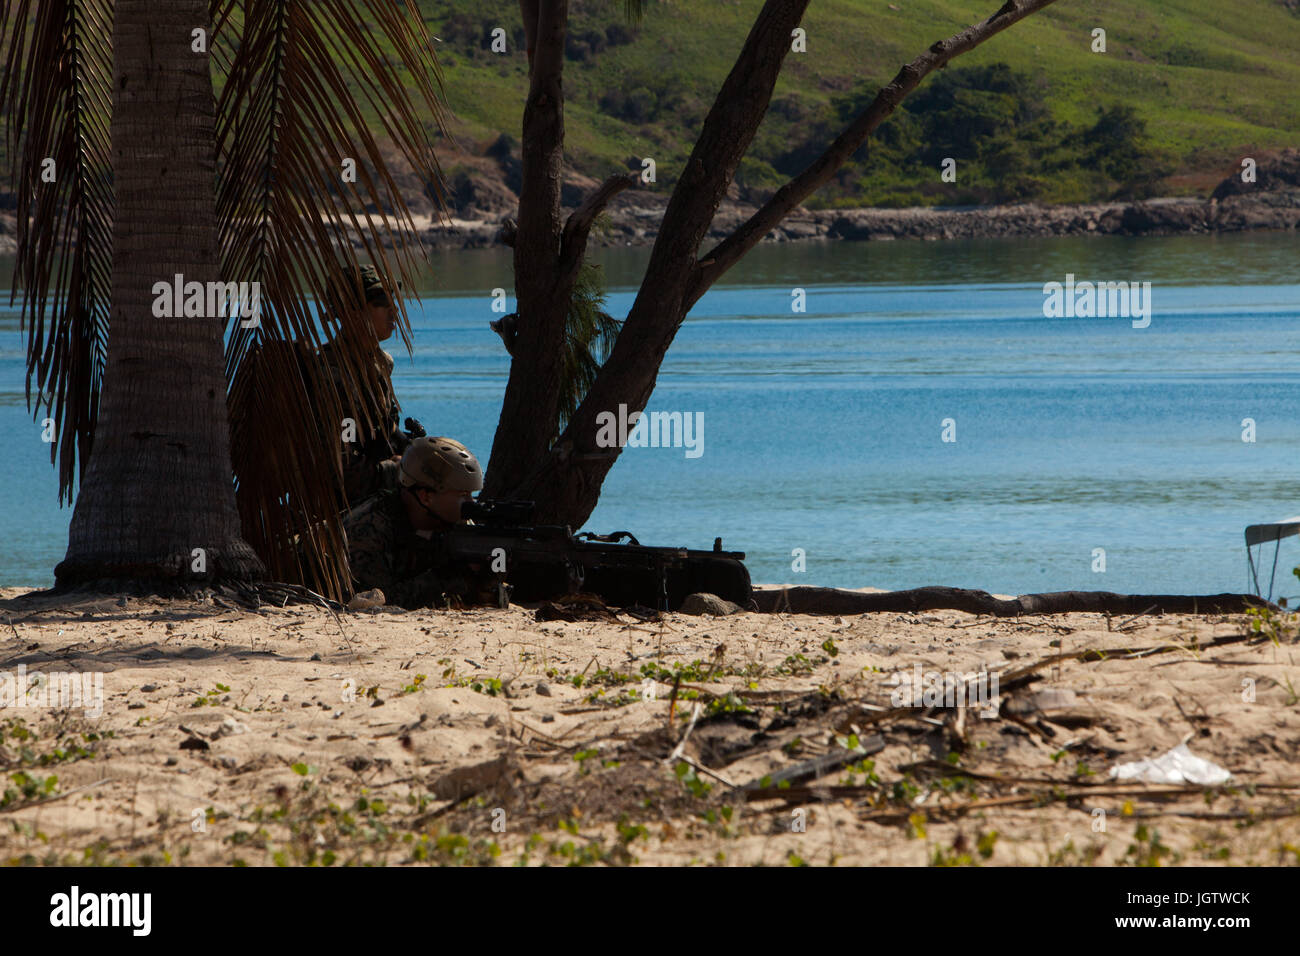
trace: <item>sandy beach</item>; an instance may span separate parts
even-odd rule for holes
[[[10,863],[326,865],[383,864],[1180,865],[1300,864],[1300,779],[1292,765],[1300,738],[1296,645],[1251,636],[1246,616],[1152,616],[1121,620],[1090,614],[996,620],[953,611],[840,617],[745,613],[716,617],[669,613],[654,621],[589,609],[590,620],[543,620],[531,609],[342,613],[303,606],[246,610],[207,601],[29,596],[1,591],[0,691],[22,671],[30,684],[27,703],[47,704],[63,673],[102,674],[102,705],[0,707],[0,859]],[[1162,785],[1112,780],[1114,765],[1159,756],[1184,742],[1193,754],[1232,773],[1227,785]],[[996,676],[1000,693],[979,707],[899,705],[901,672]],[[807,769],[818,757],[832,769],[812,779]]]

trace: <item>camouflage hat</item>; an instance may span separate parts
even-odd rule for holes
[[[385,305],[392,304],[384,282],[380,276],[375,266],[371,264],[366,264],[359,267],[361,289],[367,302],[372,304]]]
[[[342,267],[336,271],[330,280],[330,304],[336,313],[343,313],[345,303],[350,303],[353,309],[359,309],[365,304],[389,306],[393,303],[388,291],[388,286],[374,265],[366,264],[359,267]],[[401,286],[398,282],[396,287],[400,290]]]
[[[403,454],[400,466],[399,480],[403,487],[422,487],[435,492],[456,491],[478,492],[483,486],[481,467],[472,452],[460,442],[450,438],[425,436],[413,440]]]

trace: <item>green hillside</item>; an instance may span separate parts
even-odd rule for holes
[[[1003,33],[925,82],[850,164],[809,205],[897,205],[1021,200],[1082,201],[1124,196],[1204,194],[1247,157],[1295,145],[1300,123],[1300,0],[1061,0]],[[759,0],[645,0],[641,22],[627,20],[622,0],[572,0],[565,80],[568,159],[573,169],[598,179],[648,155],[656,160],[660,191],[674,182],[708,108],[761,6]],[[997,0],[813,0],[805,20],[807,52],[790,54],[766,119],[736,178],[743,187],[762,194],[802,168],[909,58],[997,9]],[[435,37],[453,120],[443,163],[449,180],[502,175],[497,162],[481,158],[503,133],[517,139],[527,82],[518,0],[405,0],[416,3]],[[938,164],[948,156],[958,160],[957,183],[941,183]],[[1107,53],[1092,53],[1092,30],[1106,29]],[[490,51],[492,30],[506,31],[507,53]],[[0,172],[8,168],[4,131],[0,129]],[[369,103],[362,109],[380,125]]]
[[[1073,151],[1083,160],[1102,107],[1130,106],[1145,166],[1159,173],[1158,191],[1168,194],[1203,192],[1247,155],[1295,145],[1300,112],[1300,5],[1284,0],[1061,0],[953,63],[948,75],[1005,62],[1017,74],[1028,97],[1003,125],[1004,138],[1017,139],[1026,106],[1048,125],[1046,152]],[[629,24],[618,1],[574,2],[565,81],[569,159],[577,169],[597,177],[624,166],[628,156],[655,156],[662,183],[670,183],[688,152],[699,125],[761,5],[756,0],[647,3],[640,24]],[[774,185],[807,153],[839,129],[836,118],[890,79],[901,65],[929,45],[996,10],[997,0],[814,0],[805,19],[807,53],[790,55],[769,114],[739,178],[753,188]],[[525,74],[517,3],[507,0],[421,0],[419,5],[436,37],[458,139],[467,152],[480,152],[503,131],[518,136]],[[1065,164],[1043,171],[1044,153],[1022,147],[1019,155],[954,156],[980,166],[969,178],[987,183],[1038,172],[1041,179],[1030,196],[970,194],[938,186],[938,166],[918,165],[916,150],[858,165],[820,195],[821,202],[961,201],[996,198],[1099,199],[1115,191],[1116,180]],[[508,53],[490,52],[490,31],[498,25],[508,32]],[[1093,28],[1106,29],[1107,53],[1091,52]]]

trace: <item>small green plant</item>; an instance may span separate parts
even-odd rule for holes
[[[797,653],[786,657],[782,664],[773,669],[776,675],[796,677],[811,675],[817,665],[802,654]]]
[[[1080,850],[1071,839],[1063,846],[1049,853],[1047,859],[1047,866],[1090,866],[1095,864],[1097,860],[1104,851],[1105,847],[1099,843],[1093,843]]]
[[[585,698],[588,704],[598,704],[611,708],[618,708],[642,701],[642,697],[637,689],[623,689],[614,697],[608,696],[605,688],[599,688]]]
[[[222,695],[230,693],[231,687],[220,683],[216,683],[213,689],[198,697],[191,704],[191,708],[197,708],[205,706],[217,706],[220,702]]]
[[[672,684],[676,681],[701,683],[709,681],[716,670],[715,666],[697,659],[688,664],[676,663],[671,670],[655,662],[645,663],[640,669],[641,678],[652,678],[660,683]]]
[[[617,830],[620,841],[624,846],[628,846],[637,839],[646,839],[649,835],[648,829],[642,825],[628,823],[626,814],[622,814],[617,824]]]
[[[726,837],[733,835],[729,825],[733,816],[733,808],[729,806],[723,806],[717,809],[709,808],[699,814],[700,818],[710,825],[718,828],[722,836]]]
[[[427,677],[425,674],[416,674],[412,683],[401,688],[399,695],[406,695],[422,691]]]
[[[927,828],[926,830],[927,816],[923,811],[917,811],[908,816],[908,823],[909,837],[916,839],[925,839],[927,836]]]
[[[933,849],[929,865],[935,867],[947,867],[970,866],[976,865],[972,856],[964,848],[964,838],[959,837],[958,841],[950,848],[945,848],[937,845]]]
[[[1300,702],[1300,696],[1297,692],[1290,677],[1288,675],[1284,680],[1284,685],[1287,692],[1286,706],[1293,706]]]
[[[903,804],[910,804],[922,791],[907,775],[893,784],[890,797],[893,802]]]
[[[875,761],[870,759],[864,759],[855,763],[848,764],[844,767],[845,775],[840,781],[840,786],[858,786],[858,775],[862,774],[864,778],[862,782],[862,786],[876,787],[880,786],[880,779],[875,769]]]
[[[712,716],[727,713],[754,713],[742,698],[730,692],[724,696],[711,699],[706,707],[706,716]]]
[[[1246,611],[1247,616],[1250,620],[1249,628],[1252,634],[1267,637],[1275,646],[1279,646],[1284,639],[1289,640],[1295,636],[1295,625],[1269,607],[1250,607]]]
[[[702,799],[708,795],[712,788],[710,784],[699,777],[694,769],[690,764],[683,761],[678,763],[675,767],[675,774],[684,787],[696,798]]]
[[[41,767],[95,757],[99,743],[114,736],[113,731],[86,731],[80,725],[68,726],[62,723],[48,730],[28,725],[23,718],[15,717],[0,721],[0,746],[8,742],[15,752],[7,764],[0,764],[0,770],[12,767]],[[44,738],[48,743],[38,743]]]
[[[1159,831],[1144,824],[1138,824],[1135,831],[1134,841],[1125,852],[1124,861],[1140,867],[1158,867],[1163,865],[1162,861],[1177,862],[1177,856],[1171,848],[1161,842]]]
[[[52,795],[57,790],[58,778],[54,774],[43,778],[31,775],[22,770],[10,775],[13,786],[5,788],[0,795],[0,810],[42,801]]]

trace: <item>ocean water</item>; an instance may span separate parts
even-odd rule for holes
[[[696,306],[669,353],[648,410],[682,413],[704,423],[699,456],[683,447],[627,448],[608,478],[589,530],[631,529],[643,542],[708,548],[719,534],[728,549],[744,550],[756,582],[897,588],[942,584],[1009,593],[1070,589],[1210,594],[1247,587],[1243,527],[1300,513],[1300,283],[1300,237],[1286,233],[1237,236],[778,245],[759,247]],[[509,360],[488,326],[494,287],[511,288],[510,259],[502,249],[437,254],[419,303],[412,303],[413,355],[391,342],[403,411],[487,456]],[[0,488],[0,585],[47,585],[64,550],[70,509],[60,510],[48,450],[24,405],[22,344],[14,310],[0,307]],[[1127,317],[1045,318],[1044,282],[1076,280],[1151,282],[1151,325],[1135,329]],[[647,250],[602,250],[613,314],[626,314]],[[1299,594],[1300,537],[1282,544],[1278,594]],[[794,289],[804,290],[805,312],[792,312]]]

